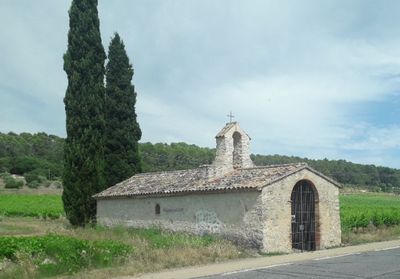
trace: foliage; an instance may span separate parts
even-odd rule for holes
[[[342,229],[346,231],[353,228],[368,227],[369,225],[380,226],[385,225],[387,226],[400,225],[400,199],[398,196],[373,194],[368,195],[364,194],[362,195],[344,195],[340,197],[341,217]]]
[[[136,102],[136,94],[134,87],[131,83],[133,72],[132,66],[126,53],[124,43],[116,32],[109,46],[108,61],[106,68],[106,96],[105,119],[106,126],[105,147],[105,176],[107,181],[107,185],[110,186],[122,181],[141,171],[138,143],[141,137],[141,131],[136,118],[135,106]]]
[[[105,68],[104,70],[105,54],[101,41],[97,5],[97,0],[91,0],[83,1],[73,0],[69,12],[69,20],[68,47],[64,57],[64,69],[68,78],[68,85],[64,99],[66,114],[66,127],[67,135],[64,148],[63,201],[66,216],[72,225],[83,225],[94,220],[96,213],[96,205],[92,195],[105,188],[104,169],[104,136],[105,128],[104,113],[105,99],[104,78]]]
[[[215,154],[215,150],[208,148],[202,148],[195,145],[191,145],[184,143],[173,143],[169,144],[161,143],[153,144],[148,142],[140,144],[140,152],[142,160],[143,172],[175,170],[195,168],[205,164],[209,164],[213,161]]]
[[[67,236],[50,234],[45,236],[19,237],[0,237],[0,259],[6,258],[18,263],[19,255],[21,253],[28,255],[29,259],[37,266],[37,276],[52,276],[65,273],[73,273],[83,268],[92,267],[103,267],[108,266],[127,255],[131,250],[130,246],[112,240],[90,241]]]
[[[11,133],[5,134],[0,132],[0,172],[9,172],[13,174],[17,174],[22,175],[33,170],[40,171],[40,175],[45,176],[49,179],[61,176],[62,172],[63,149],[64,139],[53,135],[48,135],[44,133],[31,134],[29,133],[23,133],[19,134]]]
[[[16,189],[21,188],[23,186],[24,182],[20,180],[18,180],[9,175],[5,175],[7,176],[3,176],[3,180],[5,184],[5,188]]]
[[[24,177],[28,187],[33,188],[38,188],[40,184],[46,181],[46,178],[40,175],[41,174],[40,170],[36,169],[36,170],[31,171],[24,174]]]
[[[34,181],[42,182],[41,181],[42,178],[35,172],[27,172],[29,173],[25,173],[24,178],[25,176],[25,179],[28,184]]]
[[[11,216],[26,216],[37,217],[54,218],[58,218],[63,215],[64,212],[60,196],[54,195],[33,195],[7,194],[5,195],[0,195],[0,215]]]
[[[2,226],[9,226],[8,232],[15,234],[35,234],[46,235],[48,231],[58,234],[67,235],[74,238],[89,241],[90,243],[107,240],[116,243],[123,243],[133,248],[127,255],[123,256],[124,265],[117,268],[110,268],[99,270],[92,270],[90,265],[81,272],[74,274],[72,278],[112,278],[138,275],[138,273],[153,272],[168,268],[175,267],[204,264],[247,256],[246,252],[223,238],[207,236],[203,237],[182,233],[171,233],[155,229],[132,229],[121,227],[110,228],[98,226],[75,227],[67,226],[63,219],[50,220],[44,221],[33,218],[16,217],[12,218],[8,217],[3,219]],[[0,278],[34,278],[28,274],[27,269],[36,268],[34,264],[26,265],[22,261],[18,265],[10,264],[1,270]],[[43,261],[54,261],[52,257],[47,256]],[[82,253],[77,249],[76,257],[80,258]],[[121,261],[117,259],[116,265]]]

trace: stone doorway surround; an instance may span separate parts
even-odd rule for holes
[[[314,251],[319,249],[319,230],[318,197],[318,192],[312,182],[307,180],[300,180],[294,185],[291,195],[291,232],[292,248],[296,250],[307,251]]]

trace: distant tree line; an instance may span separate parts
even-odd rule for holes
[[[50,179],[61,176],[63,169],[63,149],[64,139],[56,136],[43,133],[32,134],[26,133],[17,134],[13,133],[0,133],[0,172],[8,172],[14,174],[24,175],[32,173],[37,173]],[[264,165],[305,162],[315,169],[343,184],[355,187],[360,187],[375,191],[391,192],[400,190],[400,170],[392,168],[371,165],[357,164],[343,160],[316,160],[291,156],[273,155],[258,155],[250,155],[256,165]],[[173,143],[169,144],[161,143],[153,144],[148,142],[139,144],[139,150],[142,161],[142,172],[149,172],[175,170],[195,168],[204,164],[209,164],[213,161],[215,154],[215,149],[200,147],[183,143]]]
[[[173,170],[178,170],[195,168],[201,165],[210,164],[213,160],[215,156],[215,149],[206,148],[202,148],[195,145],[191,145],[184,143],[170,143],[172,144],[159,143],[153,144],[148,142],[146,143],[140,143],[139,148],[142,161],[142,167],[144,172],[164,171]]]
[[[51,179],[61,177],[63,170],[63,149],[64,139],[59,137],[42,133],[33,134],[27,133],[16,134],[14,133],[0,133],[0,172],[8,172],[14,174],[22,175],[26,176],[32,174],[39,175]]]

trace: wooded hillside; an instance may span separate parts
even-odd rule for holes
[[[0,172],[24,175],[28,173],[35,173],[46,177],[50,179],[61,176],[63,167],[63,147],[64,139],[56,136],[43,133],[32,134],[26,133],[17,134],[13,133],[0,133]],[[374,191],[396,192],[400,191],[400,170],[386,167],[379,167],[372,165],[355,164],[344,160],[315,160],[291,156],[273,155],[257,155],[251,156],[256,165],[265,165],[286,163],[305,162],[317,170],[333,178],[341,183],[356,187],[367,188]],[[166,144],[162,143],[140,143],[140,153],[144,172],[173,170],[194,168],[200,165],[212,163],[214,157],[215,149],[200,147],[183,143]]]

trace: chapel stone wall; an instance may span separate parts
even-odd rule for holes
[[[115,226],[120,225],[137,228],[148,228],[156,226],[166,230],[186,232],[192,233],[200,235],[207,234],[218,234],[246,246],[260,249],[263,242],[262,216],[261,197],[260,192],[241,192],[239,193],[201,194],[191,194],[182,196],[112,199],[101,199],[97,201],[97,220],[99,224],[106,226]],[[160,214],[156,214],[157,204],[159,209]]]
[[[339,188],[328,181],[308,170],[303,170],[262,189],[262,198],[264,217],[265,222],[263,248],[265,252],[292,252],[291,223],[291,195],[293,188],[299,180],[308,180],[314,185],[318,195],[318,201],[316,204],[316,213],[319,235],[319,247],[316,249],[323,249],[340,245],[341,241],[341,231],[339,201]]]

